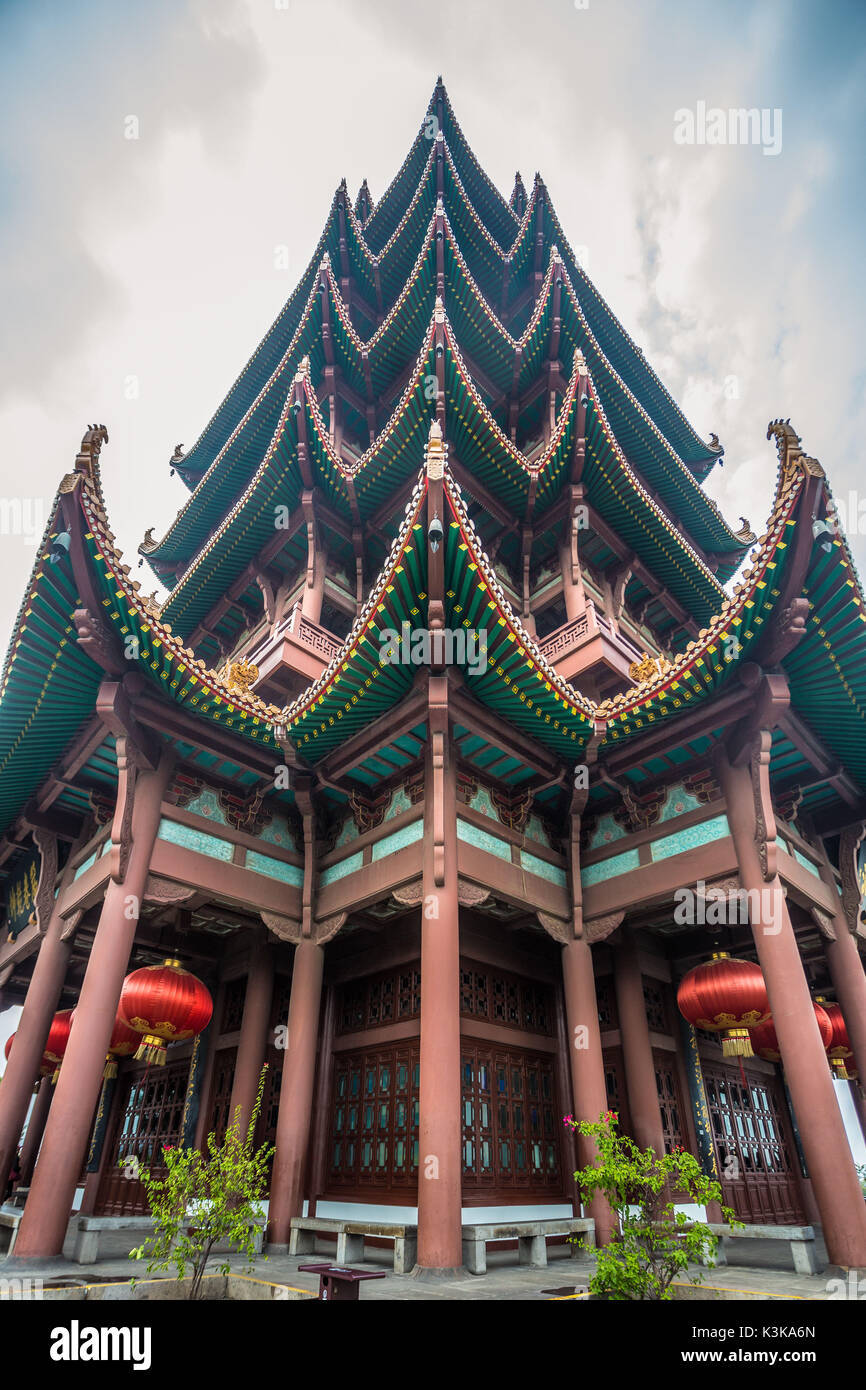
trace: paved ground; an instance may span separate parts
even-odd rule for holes
[[[394,1275],[389,1271],[390,1252],[371,1249],[365,1262],[353,1262],[353,1268],[388,1269],[387,1278],[366,1282],[361,1295],[364,1300],[534,1300],[566,1297],[587,1284],[593,1266],[583,1255],[575,1259],[565,1247],[550,1248],[547,1270],[531,1270],[517,1264],[517,1251],[500,1251],[488,1246],[488,1273],[484,1276],[462,1275],[453,1279],[429,1280]],[[729,1291],[728,1296],[821,1300],[829,1298],[828,1275],[799,1276],[788,1265],[788,1246],[777,1241],[739,1241],[734,1250],[729,1243],[729,1258],[735,1257],[739,1263],[716,1270],[700,1270],[705,1285]],[[113,1251],[93,1265],[80,1266],[65,1258],[31,1264],[23,1267],[15,1262],[0,1262],[0,1277],[16,1274],[42,1278],[45,1285],[99,1283],[127,1280],[134,1270],[138,1278],[147,1277],[141,1264],[133,1264],[122,1252],[123,1243],[133,1244],[128,1237],[113,1235]],[[318,1276],[297,1271],[300,1264],[333,1258],[333,1249],[321,1246],[321,1255],[294,1257],[279,1254],[257,1262],[255,1276],[311,1290],[318,1288]],[[817,1252],[820,1265],[827,1258],[819,1235]],[[242,1273],[243,1261],[232,1257],[231,1268]]]

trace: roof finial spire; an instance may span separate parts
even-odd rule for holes
[[[425,456],[425,462],[428,479],[437,480],[443,478],[446,453],[442,429],[438,420],[434,418],[431,422]]]

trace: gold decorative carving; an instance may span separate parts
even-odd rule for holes
[[[635,684],[643,684],[653,680],[664,674],[670,667],[670,663],[664,656],[652,657],[644,651],[640,660],[630,664],[628,671],[629,677]]]
[[[246,696],[250,694],[252,686],[259,677],[259,668],[253,663],[242,660],[237,662],[227,662],[221,673],[222,681],[229,690],[242,696]]]

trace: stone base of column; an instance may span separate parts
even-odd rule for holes
[[[265,1252],[268,1256],[279,1255],[289,1255],[289,1243],[269,1243],[264,1246]]]
[[[416,1265],[410,1273],[410,1277],[422,1282],[439,1282],[457,1279],[471,1279],[472,1277],[464,1266],[449,1268],[435,1268]]]

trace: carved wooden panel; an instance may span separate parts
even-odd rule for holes
[[[687,1134],[682,1099],[676,1071],[674,1054],[653,1050],[654,1070],[666,1153],[671,1153],[676,1147],[687,1147]]]
[[[96,1213],[102,1215],[142,1215],[149,1210],[143,1184],[135,1175],[140,1167],[146,1167],[159,1176],[165,1171],[162,1159],[163,1145],[180,1143],[183,1111],[190,1063],[186,1061],[147,1071],[122,1079],[119,1088],[119,1101],[115,1111],[114,1127],[97,1198]]]
[[[418,1093],[420,1081],[420,1048],[416,1042],[337,1056],[334,1063],[329,1144],[327,1166],[329,1192],[368,1194],[401,1192],[406,1200],[417,1187],[418,1159]]]
[[[553,1058],[519,1049],[503,1049],[462,1040],[463,1137],[463,1188],[466,1198],[499,1197],[517,1192],[561,1194],[563,1184],[560,1152],[561,1128]]]
[[[724,1202],[732,1208],[739,1219],[756,1224],[799,1224],[805,1221],[794,1164],[791,1137],[779,1080],[747,1075],[745,1086],[737,1068],[704,1063],[703,1071]]]

